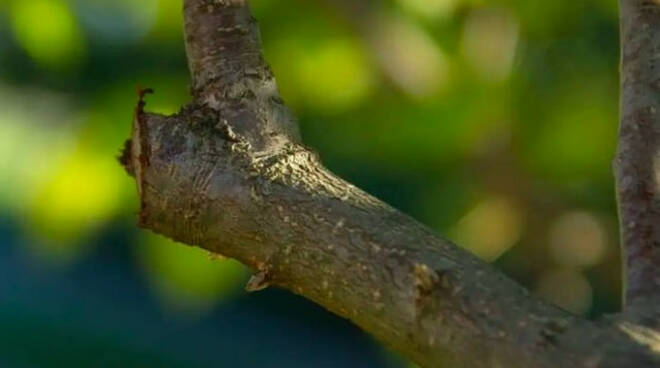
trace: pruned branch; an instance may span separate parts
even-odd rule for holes
[[[489,265],[437,235],[423,225],[341,179],[324,168],[316,154],[300,144],[295,121],[280,101],[271,71],[261,57],[258,30],[245,0],[186,0],[185,5],[186,42],[193,80],[194,102],[171,117],[145,113],[140,102],[136,114],[131,142],[122,157],[124,164],[137,181],[141,204],[140,225],[182,242],[237,259],[257,271],[246,289],[258,290],[269,285],[285,288],[305,297],[350,320],[423,367],[652,367],[660,365],[656,331],[623,316],[596,322],[584,320],[536,298]],[[657,311],[653,308],[638,311],[645,320],[657,319]]]
[[[653,0],[620,0],[621,18],[622,69],[621,74],[621,115],[618,150],[614,165],[617,182],[617,190],[625,274],[625,301],[627,305],[638,303],[649,303],[648,298],[660,296],[660,52],[660,2]]]

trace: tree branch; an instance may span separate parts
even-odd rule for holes
[[[121,158],[129,173],[136,178],[141,203],[140,225],[184,243],[197,245],[212,252],[235,258],[258,271],[245,288],[256,291],[270,285],[287,288],[350,320],[423,367],[652,367],[660,364],[660,357],[653,351],[660,348],[655,331],[629,320],[611,318],[596,323],[584,320],[538,299],[485,263],[432,232],[428,228],[332,174],[322,166],[316,154],[300,144],[294,120],[280,102],[272,75],[259,54],[258,28],[249,14],[246,0],[186,0],[185,5],[186,42],[193,80],[194,102],[172,117],[144,113],[142,97],[136,110],[132,138]],[[654,308],[640,311],[647,318],[658,318]]]
[[[621,74],[621,115],[618,150],[614,166],[617,180],[617,190],[625,274],[625,304],[648,303],[648,297],[660,295],[660,87],[660,2],[656,0],[620,0],[621,16],[622,67]]]
[[[300,138],[297,125],[292,115],[279,98],[276,84],[269,66],[264,61],[261,54],[261,44],[259,30],[255,20],[251,15],[248,2],[244,0],[185,0],[184,5],[184,26],[186,50],[192,79],[192,92],[195,103],[208,106],[221,114],[224,119],[234,122],[232,127],[237,133],[247,137],[256,150],[265,150],[279,146],[286,141],[299,142]]]

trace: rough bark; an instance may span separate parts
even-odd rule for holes
[[[648,303],[648,296],[660,296],[660,52],[660,2],[653,0],[621,0],[621,41],[622,47],[621,94],[621,115],[618,150],[614,165],[617,179],[617,188],[624,267],[626,271],[625,294],[625,304]]]
[[[139,225],[182,242],[243,261],[257,272],[245,288],[252,291],[273,285],[291,290],[348,319],[423,367],[652,367],[660,365],[660,339],[653,327],[660,310],[638,307],[633,318],[628,316],[613,317],[596,322],[584,320],[534,297],[492,267],[434,233],[421,224],[339,178],[324,168],[314,152],[301,144],[295,121],[279,99],[272,73],[261,57],[258,29],[245,0],[185,0],[186,45],[193,82],[193,102],[171,117],[144,113],[142,95],[135,116],[132,138],[121,160],[137,182],[141,205]]]

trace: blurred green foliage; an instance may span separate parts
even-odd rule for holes
[[[334,0],[252,0],[253,10],[262,27],[265,56],[273,66],[283,98],[296,111],[307,144],[317,149],[328,166],[346,178],[410,214],[488,260],[545,297],[577,313],[593,315],[618,309],[620,272],[611,163],[616,141],[618,80],[617,9],[615,0],[552,1],[472,0],[374,0],[357,15]],[[86,241],[110,221],[134,221],[136,206],[134,185],[114,160],[129,131],[137,84],[155,88],[156,94],[148,98],[148,110],[171,114],[189,100],[187,71],[181,32],[180,0],[4,0],[0,2],[0,212],[20,220],[30,241],[25,251],[46,263],[68,265],[80,261],[93,245]],[[136,250],[137,264],[166,304],[186,313],[198,313],[231,296],[244,280],[245,270],[230,261],[209,261],[206,255],[189,247],[167,245],[163,239],[140,236],[143,246]]]

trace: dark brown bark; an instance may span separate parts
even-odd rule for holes
[[[141,202],[140,225],[182,242],[237,259],[257,271],[246,288],[253,291],[272,285],[293,291],[350,320],[423,367],[652,367],[660,365],[660,338],[652,327],[660,312],[653,307],[636,309],[634,317],[622,316],[591,323],[537,299],[489,265],[432,232],[428,228],[325,170],[314,152],[300,144],[295,122],[280,101],[272,74],[261,57],[258,30],[245,0],[186,0],[185,5],[186,43],[193,80],[194,102],[172,117],[145,113],[140,102],[136,113],[132,138],[122,159],[129,172],[136,178]]]
[[[620,0],[621,16],[622,67],[621,74],[621,115],[618,150],[614,165],[616,176],[622,246],[625,275],[625,304],[648,303],[648,298],[660,296],[660,2],[653,0]]]

